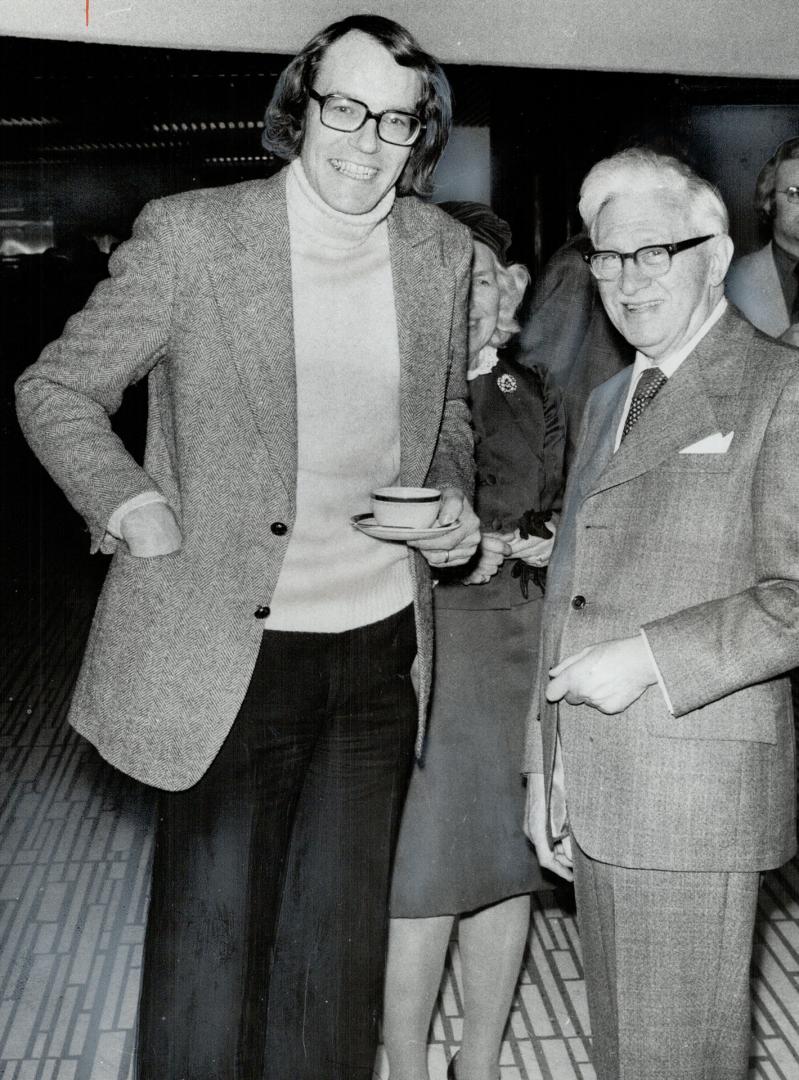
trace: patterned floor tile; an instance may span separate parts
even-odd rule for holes
[[[0,961],[0,1080],[131,1080],[133,1044],[147,898],[154,794],[105,766],[90,747],[65,728],[65,709],[87,625],[87,612],[75,601],[75,611],[40,636],[33,649],[14,634],[5,645],[6,673],[0,687]],[[527,951],[501,1057],[501,1080],[595,1080],[578,932],[568,891],[536,895]],[[760,900],[753,971],[754,1023],[750,1080],[799,1080],[799,862],[766,876]],[[460,958],[455,940],[451,947],[429,1048],[430,1080],[444,1080],[449,1059],[457,1049],[463,1027]],[[374,1075],[386,1080],[389,1068],[381,1049]]]

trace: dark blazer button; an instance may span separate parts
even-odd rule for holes
[[[576,610],[580,610],[585,607],[586,603],[586,598],[582,595],[577,594],[573,597],[571,601],[571,606]]]
[[[285,523],[281,522],[274,522],[271,526],[271,531],[274,535],[281,536],[285,535],[287,533],[288,529]]]
[[[265,605],[257,607],[254,613],[254,617],[259,618],[267,618],[270,614],[270,607]]]

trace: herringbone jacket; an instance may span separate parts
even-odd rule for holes
[[[31,446],[89,525],[93,549],[117,547],[98,606],[71,707],[70,721],[111,763],[136,778],[165,789],[182,789],[196,782],[214,758],[242,702],[259,650],[263,628],[253,611],[271,599],[294,520],[297,458],[296,404],[289,240],[283,173],[271,179],[175,196],[149,204],[138,218],[132,238],[112,258],[110,279],[100,284],[86,306],[18,381],[18,415]],[[399,198],[388,219],[401,363],[401,483],[472,486],[472,443],[464,397],[465,319],[471,249],[468,232],[443,213],[412,198]],[[146,489],[162,491],[176,512],[184,539],[180,552],[150,559],[136,558],[105,534],[112,510]],[[129,383],[149,376],[148,432],[144,467],[138,465],[111,431],[109,420]],[[420,667],[420,731],[424,722],[432,664],[430,590],[426,562],[415,554],[416,617]],[[270,530],[279,521],[289,530]]]

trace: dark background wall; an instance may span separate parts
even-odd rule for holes
[[[263,151],[259,141],[262,112],[286,57],[0,38],[0,221],[21,216],[53,218],[57,244],[78,234],[123,236],[146,199],[185,188],[225,183],[267,174],[281,165]],[[733,237],[740,250],[752,249],[758,238],[750,197],[759,165],[780,140],[799,131],[799,81],[448,65],[456,102],[455,121],[459,128],[488,131],[491,156],[480,154],[472,168],[489,176],[468,176],[460,154],[455,169],[441,168],[438,198],[453,198],[481,187],[515,227],[517,254],[535,270],[578,225],[575,208],[580,179],[595,160],[631,142],[647,142],[686,156],[720,186],[731,209]]]
[[[107,256],[97,247],[128,236],[133,219],[147,199],[192,187],[223,184],[267,175],[281,165],[260,149],[260,118],[286,56],[34,40],[0,37],[0,240],[14,230],[6,223],[29,220],[47,222],[53,248],[45,254],[0,257],[0,507],[7,525],[0,549],[1,606],[10,615],[23,592],[46,620],[75,586],[78,568],[99,585],[104,560],[86,560],[88,541],[81,523],[24,445],[12,409],[13,380],[81,305],[106,269]],[[731,209],[733,237],[740,251],[753,248],[759,239],[751,201],[755,177],[763,160],[784,137],[799,133],[799,81],[447,64],[455,92],[457,128],[452,150],[439,169],[437,199],[485,196],[514,226],[515,255],[539,273],[549,255],[578,228],[576,198],[582,176],[597,159],[632,141],[645,142],[685,155],[721,187]],[[133,451],[141,452],[145,393],[142,385],[131,388],[114,423]]]
[[[9,400],[13,378],[61,328],[66,317],[81,305],[107,263],[92,237],[103,246],[128,236],[133,219],[147,199],[189,188],[221,184],[267,175],[282,165],[260,148],[260,120],[285,56],[0,38],[0,240],[4,222],[32,219],[52,222],[54,249],[47,254],[0,258],[0,347],[4,401],[0,437],[15,438]],[[740,252],[754,247],[760,238],[750,199],[759,166],[780,140],[799,131],[799,81],[458,65],[446,66],[454,87],[456,133],[452,151],[440,169],[436,199],[471,197],[482,191],[514,226],[515,255],[539,274],[548,256],[577,229],[576,200],[581,178],[594,161],[631,142],[647,143],[685,156],[720,186],[731,209],[733,237]]]

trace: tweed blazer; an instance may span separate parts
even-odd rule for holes
[[[577,456],[567,484],[563,516],[547,581],[541,671],[590,644],[636,635],[643,627],[673,705],[672,715],[657,684],[619,715],[607,716],[590,707],[547,703],[543,688],[530,725],[527,770],[545,773],[550,792],[557,731],[561,737],[570,828],[580,846],[594,859],[627,866],[679,870],[758,870],[781,864],[795,851],[794,735],[788,671],[799,663],[799,354],[763,336],[730,308],[669,380],[615,454],[612,449],[631,375],[623,371],[596,390],[589,400]],[[718,431],[733,434],[727,453],[680,452]]]
[[[725,284],[727,296],[753,325],[771,337],[780,337],[790,325],[790,317],[772,252],[772,242],[758,250],[737,260],[729,270]]]
[[[116,549],[97,608],[69,719],[114,766],[147,783],[175,791],[195,784],[216,755],[242,703],[262,641],[262,623],[253,613],[271,600],[294,522],[297,462],[296,395],[288,219],[283,172],[268,180],[182,194],[149,204],[111,262],[111,278],[98,286],[87,305],[18,381],[18,416],[33,449],[89,525],[93,548]],[[469,232],[436,208],[409,197],[398,199],[387,221],[400,350],[400,483],[452,485],[471,491],[472,441],[465,401],[466,309],[471,251]],[[111,512],[129,498],[152,488],[162,492],[176,512],[184,538],[180,552],[156,558],[135,558],[104,531]],[[148,426],[144,465],[139,465],[111,431],[109,417],[118,408],[125,386],[148,374]],[[419,716],[421,738],[431,677],[432,621],[428,564],[413,553],[420,677]]]

